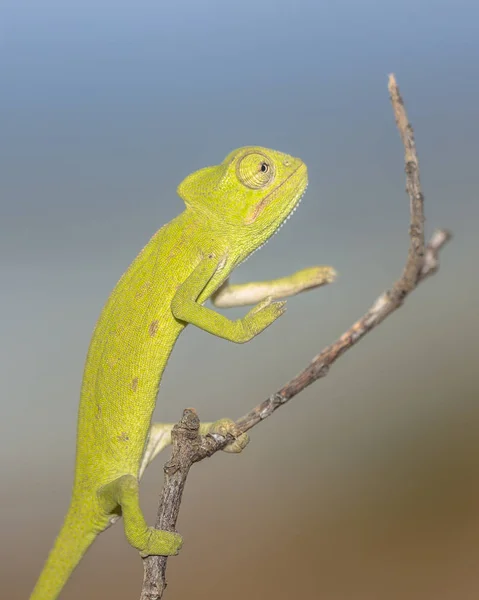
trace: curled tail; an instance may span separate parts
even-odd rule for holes
[[[70,507],[63,524],[34,589],[29,600],[55,600],[58,596],[72,572],[98,534],[104,527],[99,526],[97,515],[93,516],[91,511],[86,511],[84,506],[79,508],[78,504]]]

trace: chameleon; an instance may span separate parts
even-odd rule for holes
[[[206,167],[187,176],[176,190],[185,203],[185,210],[157,231],[122,276],[104,306],[94,330],[87,355],[81,389],[77,430],[75,473],[71,501],[63,525],[29,600],[53,600],[57,598],[72,572],[96,537],[122,516],[127,541],[143,555],[176,555],[183,542],[177,532],[159,530],[148,526],[139,504],[139,481],[146,467],[171,441],[172,424],[151,422],[162,375],[177,338],[189,323],[214,335],[236,343],[245,343],[263,331],[285,312],[285,300],[278,300],[333,281],[336,273],[331,266],[309,267],[289,276],[269,281],[235,285],[228,283],[231,271],[263,245],[293,213],[306,190],[308,182],[307,166],[298,158],[262,147],[248,146],[233,151],[218,165]],[[224,450],[239,453],[248,442],[247,434],[239,435],[232,420],[222,419],[213,423],[202,423],[200,433],[232,434],[234,440]],[[244,317],[234,321],[204,304],[208,298],[218,308],[254,305]]]

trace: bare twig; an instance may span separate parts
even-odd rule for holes
[[[394,75],[389,75],[389,91],[397,126],[405,149],[406,188],[410,199],[410,241],[407,261],[401,276],[388,291],[381,294],[364,316],[359,319],[336,341],[326,348],[311,361],[309,365],[280,389],[236,422],[239,432],[246,432],[286,403],[313,382],[327,375],[331,366],[338,358],[355,345],[370,331],[401,306],[409,294],[425,279],[436,272],[439,266],[438,253],[452,235],[448,231],[440,230],[435,232],[426,247],[424,241],[424,199],[420,185],[419,168],[413,130],[408,120]],[[165,479],[155,527],[174,531],[184,488],[190,466],[221,449],[233,439],[229,436],[209,435],[203,438],[199,435],[199,420],[193,409],[186,409],[181,422],[174,428],[172,457],[165,467]],[[166,557],[146,557],[144,561],[144,581],[141,600],[159,600],[166,587]]]
[[[182,419],[172,430],[172,457],[164,466],[165,482],[160,501],[155,527],[164,530],[174,530],[178,515],[186,479],[191,465],[210,454],[209,446],[206,438],[199,436],[199,429],[200,421],[194,409],[185,409]],[[166,572],[167,556],[151,556],[144,559],[144,579],[141,600],[153,600],[161,598],[166,587]]]

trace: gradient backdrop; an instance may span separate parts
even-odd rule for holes
[[[395,71],[416,133],[425,195],[428,234],[438,225],[452,229],[456,237],[443,253],[441,273],[420,287],[400,311],[340,361],[329,375],[253,431],[251,444],[243,456],[217,455],[191,472],[178,526],[186,541],[181,556],[170,561],[168,598],[383,600],[473,600],[479,596],[479,435],[478,368],[479,12],[477,1],[305,0],[215,0],[163,2],[3,0],[0,7],[1,231],[0,412],[0,597],[10,600],[27,599],[68,505],[73,466],[76,412],[84,358],[93,326],[104,300],[125,268],[156,229],[183,209],[175,187],[191,171],[220,161],[231,149],[248,144],[266,145],[304,158],[310,169],[310,187],[300,209],[276,238],[237,271],[235,282],[280,276],[310,264],[333,264],[341,275],[336,285],[289,300],[288,314],[252,343],[238,347],[191,327],[178,342],[162,384],[159,419],[177,421],[184,406],[195,406],[204,420],[241,415],[296,373],[312,356],[342,333],[401,272],[408,245],[408,200],[404,192],[403,153],[387,95],[387,73]],[[137,599],[143,566],[118,525],[101,536],[79,567],[62,595],[63,600]],[[162,478],[161,459],[142,482],[142,503],[152,523]]]

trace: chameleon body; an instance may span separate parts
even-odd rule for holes
[[[171,555],[178,552],[182,542],[180,534],[148,528],[139,505],[139,480],[146,466],[171,440],[171,424],[150,424],[162,374],[176,340],[187,324],[191,323],[217,336],[239,343],[246,342],[265,329],[285,311],[284,302],[273,301],[328,282],[334,278],[334,270],[328,267],[313,267],[279,280],[229,287],[227,279],[231,271],[271,236],[295,209],[307,186],[307,168],[301,160],[282,153],[258,147],[245,147],[230,153],[220,165],[205,168],[190,175],[179,185],[178,192],[185,202],[187,209],[154,235],[116,285],[102,311],[93,334],[85,366],[78,418],[76,467],[71,503],[62,528],[31,596],[31,600],[55,600],[77,564],[97,535],[122,516],[127,540],[144,555],[152,554]],[[234,306],[257,303],[243,318],[233,321],[202,304],[211,297],[218,306]],[[226,418],[215,423],[203,424],[201,432],[235,433],[234,423]],[[247,436],[239,436],[226,450],[237,453],[247,444]]]

